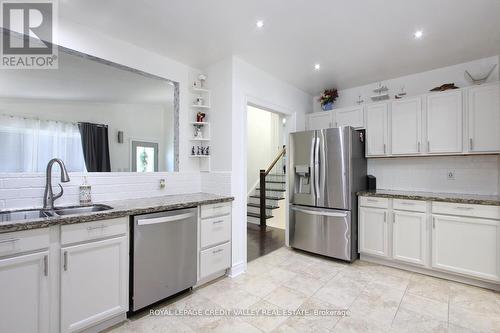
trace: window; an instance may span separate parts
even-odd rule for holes
[[[132,172],[158,172],[158,143],[150,142],[136,141],[132,141]]]

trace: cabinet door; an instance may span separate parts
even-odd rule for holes
[[[489,280],[500,281],[500,274],[499,270],[500,262],[500,249],[499,245],[500,233],[500,221],[462,217],[438,215],[433,215],[432,244],[432,267],[443,270]]]
[[[366,145],[366,156],[382,156],[388,154],[387,148],[388,130],[387,122],[388,116],[388,103],[380,103],[378,104],[368,105],[366,108],[366,116],[367,120],[366,125],[366,134],[367,138]]]
[[[417,154],[421,152],[421,98],[410,98],[392,102],[391,115],[391,154]]]
[[[427,221],[425,213],[420,213],[400,211],[394,211],[393,220],[393,258],[399,260],[415,264],[422,265],[426,265],[427,250]]]
[[[48,252],[38,253],[18,256],[0,260],[0,332],[31,332],[36,333],[49,332],[49,288],[48,265]]]
[[[345,126],[351,126],[355,128],[364,128],[364,114],[362,106],[357,106],[355,107],[351,107],[334,110],[333,115],[333,121],[334,127]]]
[[[459,89],[455,91],[433,94],[427,96],[427,153],[462,153],[462,93]]]
[[[488,86],[471,88],[468,93],[469,106],[468,113],[469,151],[474,152],[495,152],[500,151],[500,83]]]
[[[61,332],[71,332],[83,329],[121,313],[128,311],[128,263],[127,236],[115,238],[66,247],[61,249],[62,268],[61,275]]]
[[[388,253],[387,210],[382,209],[359,207],[359,251],[366,254],[387,257]]]
[[[328,128],[332,127],[332,112],[328,112],[327,111],[323,112],[313,113],[308,116],[308,129],[311,130],[315,130]]]

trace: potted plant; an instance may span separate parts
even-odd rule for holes
[[[338,97],[338,93],[337,89],[326,89],[323,93],[319,98],[318,101],[320,102],[321,106],[324,111],[332,110],[333,109],[333,105],[335,101]]]

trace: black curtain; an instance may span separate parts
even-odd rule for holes
[[[111,172],[108,137],[108,127],[104,125],[89,123],[78,123],[79,129],[81,134],[83,153],[86,166],[88,172]]]

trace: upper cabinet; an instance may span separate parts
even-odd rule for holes
[[[387,149],[388,135],[388,103],[378,103],[376,104],[367,105],[366,110],[366,147],[367,145],[366,154],[368,156],[383,156],[389,153]]]
[[[327,128],[332,127],[332,113],[330,112],[315,112],[317,113],[313,113],[308,116],[308,121],[307,128],[310,130],[314,130],[323,129]]]
[[[422,108],[421,97],[416,98],[411,98],[394,101],[392,102],[391,113],[391,150],[393,155],[398,155],[417,154],[421,152],[421,131]]]
[[[427,120],[427,152],[431,154],[437,153],[439,154],[462,153],[462,118],[463,114],[462,107],[462,90],[454,90],[454,91],[432,94],[427,96],[427,110],[426,114]]]
[[[496,152],[500,150],[500,83],[490,85],[473,87],[468,90],[468,152]]]
[[[357,106],[355,107],[349,107],[337,109],[333,111],[333,121],[334,127],[347,126],[351,126],[355,128],[364,128],[364,110],[363,106]]]

